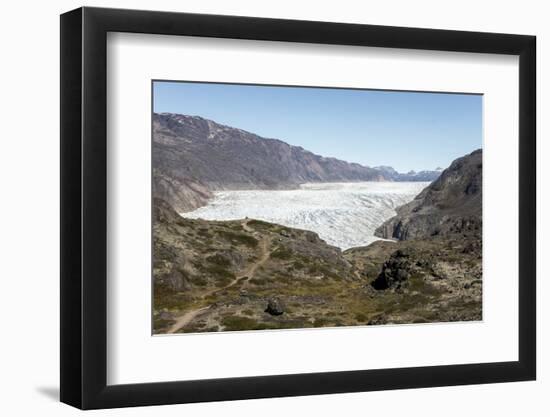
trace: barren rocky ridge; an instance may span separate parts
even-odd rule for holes
[[[466,156],[457,159],[434,181],[417,196],[413,201],[398,208],[397,215],[387,221],[376,230],[376,234],[381,237],[403,240],[419,239],[437,235],[446,235],[450,233],[480,233],[482,225],[482,151],[479,149]]]

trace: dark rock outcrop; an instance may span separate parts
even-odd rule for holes
[[[401,240],[421,239],[436,235],[444,236],[457,233],[476,234],[481,235],[482,221],[482,150],[477,150],[454,161],[447,169],[442,172],[441,176],[421,192],[413,201],[398,208],[396,216],[388,220],[376,230],[375,234],[380,237]]]
[[[399,289],[402,283],[406,281],[410,278],[413,265],[409,258],[409,254],[401,250],[396,250],[391,256],[383,265],[382,269],[379,275],[372,283],[373,288],[377,290],[385,290],[389,288],[394,288]]]
[[[282,315],[284,312],[284,306],[282,302],[277,298],[272,298],[268,300],[267,309],[264,311],[271,315],[276,316]]]

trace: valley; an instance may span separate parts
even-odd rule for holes
[[[164,334],[445,322],[482,320],[482,151],[478,150],[455,160],[447,169],[401,174],[387,166],[372,168],[318,155],[275,139],[268,139],[195,116],[154,114],[153,122],[153,334]]]

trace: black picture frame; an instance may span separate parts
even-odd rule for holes
[[[82,409],[89,409],[321,394],[534,380],[536,376],[536,143],[535,134],[536,76],[536,38],[532,36],[289,20],[96,8],[85,7],[62,14],[61,19],[61,338],[61,401]],[[107,182],[106,41],[108,32],[122,32],[328,44],[519,55],[519,332],[519,361],[506,362],[264,376],[107,386],[107,276],[106,272],[107,216]]]

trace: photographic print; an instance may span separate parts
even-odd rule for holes
[[[165,334],[472,321],[482,320],[482,95],[473,94],[237,84],[154,80],[152,84],[152,247],[153,335]]]

